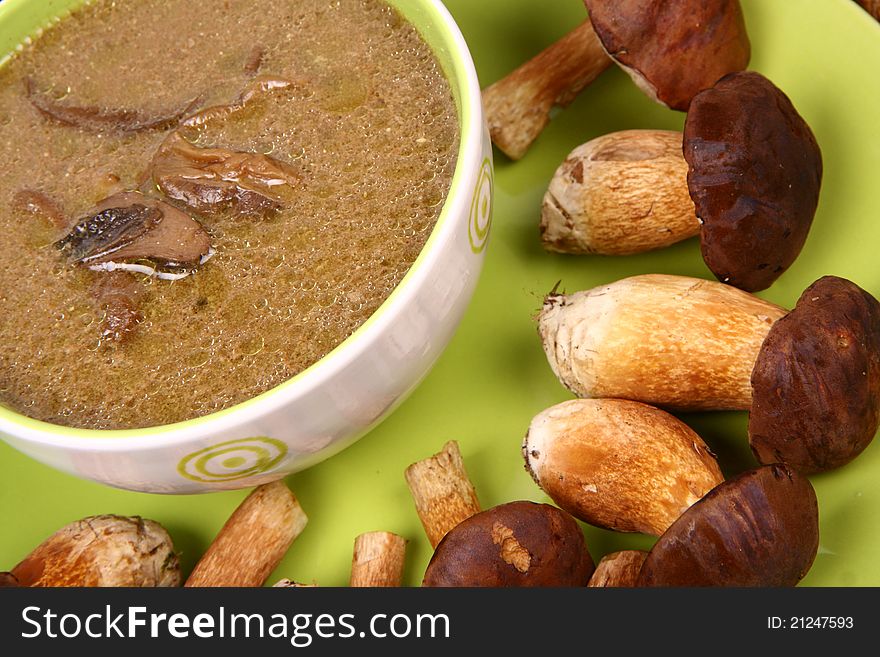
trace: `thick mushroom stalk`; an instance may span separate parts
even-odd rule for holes
[[[803,578],[811,566],[818,550],[818,507],[815,493],[809,481],[784,465],[774,464],[746,472],[719,485],[688,510],[661,536],[644,561],[636,585],[686,587],[704,586],[767,587],[793,586]]]
[[[565,386],[579,397],[629,399],[676,410],[747,410],[752,404],[750,376],[762,344],[773,323],[785,315],[786,310],[737,289],[713,281],[670,275],[641,275],[570,295],[549,294],[538,319],[538,328],[550,366]]]
[[[55,532],[12,569],[7,583],[25,587],[178,587],[181,579],[178,560],[171,538],[163,527],[156,522],[136,517],[103,515],[85,518],[69,524]]]
[[[549,363],[564,385],[581,397],[624,398],[681,410],[751,410],[750,439],[755,456],[763,463],[782,461],[803,472],[818,472],[841,466],[862,452],[873,439],[880,425],[880,302],[847,279],[825,276],[806,290],[792,313],[728,285],[685,277],[644,274],[573,295],[549,295],[539,316],[539,331]]]
[[[543,246],[550,251],[573,254],[628,255],[665,247],[699,234],[700,224],[687,188],[688,165],[682,154],[682,136],[680,132],[659,130],[627,130],[604,135],[575,148],[557,170],[543,199],[540,229]]]
[[[494,144],[511,159],[517,160],[524,156],[531,144],[549,123],[553,107],[567,107],[580,92],[612,64],[595,33],[588,19],[558,41],[483,91],[483,99],[491,138]]]
[[[695,94],[728,73],[745,69],[749,61],[750,46],[738,0],[585,0],[590,19],[505,77],[484,90],[484,100],[492,141],[512,159],[520,159],[549,122],[553,106],[565,107],[613,61],[619,64],[649,97],[674,109],[685,110]]]
[[[784,93],[758,73],[733,73],[694,97],[683,132],[632,130],[610,133],[575,148],[558,168],[545,195],[541,221],[542,240],[546,249],[565,253],[632,254],[663,247],[700,233],[704,261],[718,279],[750,292],[768,287],[792,264],[803,247],[817,207],[822,174],[821,154],[811,130]]]
[[[563,402],[541,412],[532,420],[523,445],[526,468],[540,487],[561,507],[579,519],[599,527],[619,531],[661,534],[688,508],[724,479],[714,456],[700,437],[686,425],[666,412],[641,403],[617,399],[586,400],[580,399]]]

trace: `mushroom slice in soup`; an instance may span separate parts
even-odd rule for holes
[[[144,286],[131,274],[119,270],[98,275],[91,287],[92,295],[104,311],[101,327],[101,338],[119,342],[123,342],[132,335],[144,318],[140,306],[145,294]]]
[[[63,211],[55,201],[45,193],[39,190],[25,189],[16,193],[13,197],[13,209],[18,213],[41,217],[55,229],[62,230],[68,228],[68,221]]]
[[[231,210],[239,215],[254,218],[264,217],[282,208],[282,201],[275,189],[283,185],[294,186],[300,179],[299,171],[290,165],[263,154],[235,151],[223,148],[199,148],[175,131],[165,140],[153,160],[153,181],[165,195],[185,204],[196,212],[211,215]]]
[[[127,133],[148,130],[161,130],[176,126],[202,102],[201,95],[191,99],[177,108],[151,113],[142,110],[128,109],[114,109],[95,106],[78,106],[59,102],[46,93],[39,91],[37,83],[30,76],[25,79],[26,95],[29,101],[41,114],[61,123],[93,132],[116,132]]]
[[[184,268],[203,263],[212,254],[210,237],[200,223],[184,212],[166,203],[137,192],[124,192],[105,199],[72,229],[68,235],[56,243],[71,261],[86,265],[95,270],[127,269],[165,278],[180,278],[188,273],[172,273],[164,275],[154,267],[130,262],[141,260],[160,263],[166,268]]]

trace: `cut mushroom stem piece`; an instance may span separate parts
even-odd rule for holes
[[[646,558],[637,581],[637,586],[656,586],[690,587],[699,586],[770,587],[795,586],[809,570],[817,553],[819,536],[817,498],[809,481],[784,465],[772,464],[746,472],[719,485],[684,513],[659,539]]]
[[[355,540],[350,581],[350,587],[400,587],[404,571],[406,541],[401,536],[388,532],[369,532],[358,536]]]
[[[567,513],[555,507],[523,501],[501,505],[474,515],[460,523],[447,534],[437,547],[424,576],[423,585],[427,587],[560,587],[585,586],[594,570],[594,565],[586,546],[583,534],[576,521]]]
[[[556,171],[544,199],[540,229],[545,249],[567,253],[630,254],[663,247],[700,233],[704,261],[719,280],[749,291],[765,289],[792,264],[805,243],[817,206],[822,174],[821,154],[812,132],[782,91],[758,73],[731,73],[695,97],[687,117],[684,133],[635,130],[607,134],[576,148]]]
[[[428,458],[410,465],[405,472],[405,477],[415,503],[416,509],[432,547],[436,547],[447,532],[464,520],[480,511],[480,506],[475,490],[466,473],[457,441],[450,441],[445,444],[442,451]]]
[[[548,123],[550,111],[554,106],[566,106],[613,61],[620,65],[649,97],[674,109],[686,110],[694,95],[728,73],[744,69],[749,62],[750,48],[738,0],[679,0],[661,3],[644,0],[584,0],[591,19],[483,92],[492,141],[512,159],[519,159]]]
[[[210,237],[198,221],[173,206],[137,192],[125,192],[110,197],[101,202],[62,239],[55,244],[72,262],[85,265],[93,269],[109,271],[124,269],[162,276],[161,268],[179,271],[166,273],[166,277],[181,277],[189,274],[180,270],[203,263],[211,254]],[[130,261],[146,260],[159,263],[156,268]]]
[[[136,517],[102,515],[82,519],[61,528],[37,547],[9,573],[17,586],[28,587],[170,587],[179,586],[181,580],[178,560],[170,537],[163,527],[156,522]]]
[[[611,64],[588,20],[577,28],[505,77],[484,90],[483,97],[491,139],[495,145],[511,159],[520,159],[550,121],[551,110],[555,107],[564,107],[571,103],[579,93]]]
[[[630,399],[680,410],[752,410],[749,427],[752,448],[761,463],[784,462],[804,473],[824,471],[844,464],[862,452],[873,439],[880,424],[880,303],[852,282],[834,276],[824,277],[805,290],[792,313],[730,286],[698,279],[645,274],[573,295],[549,295],[539,316],[539,331],[549,363],[563,384],[580,397]]]
[[[540,227],[543,246],[550,251],[573,254],[628,255],[665,247],[699,234],[700,224],[687,188],[688,166],[682,154],[682,133],[673,131],[653,130],[626,130],[599,137],[575,148],[557,170],[544,197]]]
[[[589,587],[617,588],[626,587],[635,587],[643,564],[649,552],[637,550],[628,550],[611,553],[602,558],[587,585]]]
[[[295,496],[281,480],[255,488],[234,512],[198,563],[186,582],[185,587],[261,587],[284,556],[291,544],[307,525],[307,517]]]
[[[637,402],[615,399],[589,400],[582,399],[563,402],[540,413],[532,420],[522,448],[527,470],[539,486],[561,507],[576,517],[593,525],[612,530],[660,535],[688,508],[723,480],[717,461],[702,439],[685,424],[662,410]]]

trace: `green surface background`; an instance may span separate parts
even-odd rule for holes
[[[569,257],[544,253],[537,236],[541,198],[556,167],[574,146],[609,131],[633,128],[681,129],[684,116],[655,105],[638,91],[623,72],[612,68],[554,120],[523,161],[513,163],[496,153],[496,198],[493,227],[484,272],[470,309],[447,351],[418,390],[377,429],[350,448],[322,464],[288,479],[311,520],[269,582],[282,577],[329,586],[347,585],[353,540],[358,533],[374,530],[394,531],[409,539],[406,581],[418,585],[431,552],[415,513],[403,477],[405,466],[438,450],[447,439],[458,439],[470,474],[484,507],[517,499],[547,500],[523,469],[519,446],[532,415],[569,397],[548,368],[532,321],[544,295],[559,279],[568,292],[643,273],[671,273],[711,278],[694,239],[661,252],[623,258]],[[880,27],[851,0],[742,0],[752,44],[752,66],[780,85],[813,128],[823,152],[825,174],[818,215],[804,251],[792,268],[763,297],[790,308],[807,285],[823,274],[843,275],[880,297],[880,75]],[[0,443],[0,570],[11,567],[45,537],[68,522],[87,515],[110,513],[147,516],[164,524],[173,537],[187,573],[247,491],[173,497],[118,491],[56,472]],[[873,444],[858,460],[835,472],[811,477],[820,499],[820,553],[804,585],[880,585],[880,444]],[[586,15],[579,0],[447,0],[447,4],[469,43],[482,84],[489,84],[575,26]],[[728,476],[755,465],[747,445],[745,412],[682,415],[717,453]],[[584,526],[589,548],[595,559],[612,550],[650,547],[653,538],[618,534]]]

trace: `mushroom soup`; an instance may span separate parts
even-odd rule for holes
[[[413,27],[379,0],[256,2],[252,0],[195,3],[184,0],[93,1],[28,44],[0,70],[0,157],[5,164],[0,184],[0,403],[38,419],[71,426],[101,429],[153,426],[185,420],[229,407],[278,385],[327,354],[372,314],[407,272],[435,224],[452,179],[459,139],[456,106],[439,64]]]

